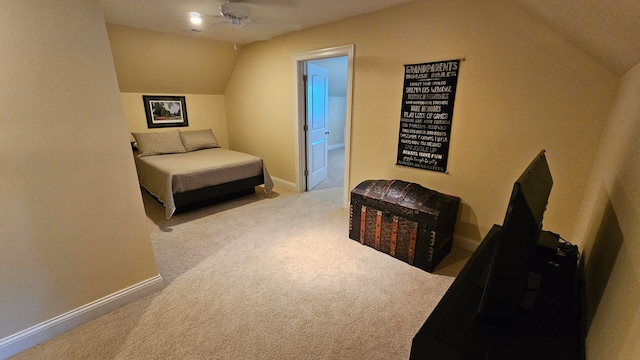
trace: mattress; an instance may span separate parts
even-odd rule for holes
[[[164,204],[166,211],[166,218],[169,219],[174,213],[176,209],[173,194],[231,182],[263,174],[264,178],[265,192],[270,192],[273,188],[273,183],[261,158],[253,155],[221,148],[212,148],[182,153],[145,156],[139,158],[135,157],[136,167],[140,184]]]

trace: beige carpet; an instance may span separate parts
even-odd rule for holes
[[[148,196],[144,196],[150,231],[159,270],[167,283],[164,290],[124,307],[17,355],[15,359],[366,359],[407,359],[413,337],[453,280],[470,254],[453,250],[432,275],[358,243],[348,238],[348,210],[341,207],[341,187],[298,194],[280,192],[267,195],[261,193],[223,204],[183,214],[164,221],[162,207]]]
[[[343,187],[344,177],[344,148],[340,148],[336,149],[328,150],[327,163],[327,178],[324,180],[311,190],[320,190],[338,187]]]

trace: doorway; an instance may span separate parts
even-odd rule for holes
[[[294,81],[294,99],[296,135],[296,181],[299,192],[339,186],[335,182],[341,182],[344,206],[348,205],[351,116],[351,105],[353,62],[353,45],[338,47],[293,55]],[[324,82],[325,89],[321,90]]]
[[[314,190],[343,187],[344,179],[344,147],[346,115],[346,94],[348,57],[342,56],[306,62],[307,116],[307,190]]]

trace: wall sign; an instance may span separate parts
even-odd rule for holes
[[[442,172],[446,172],[448,158],[452,118],[460,60],[445,61],[419,64],[405,65],[404,84],[397,158],[397,165],[401,165]]]

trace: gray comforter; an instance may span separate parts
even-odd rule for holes
[[[159,199],[165,206],[167,220],[173,215],[176,209],[173,194],[225,183],[264,174],[264,188],[267,193],[273,189],[273,183],[261,158],[244,153],[221,148],[200,150],[184,153],[147,156],[135,159],[138,176],[141,185],[148,191]]]

